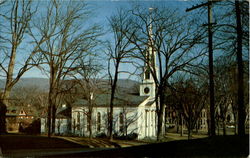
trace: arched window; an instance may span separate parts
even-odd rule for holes
[[[151,111],[151,119],[150,123],[151,121],[151,126],[153,126],[154,119],[153,114],[155,112]]]
[[[77,115],[77,123],[80,124],[80,112],[78,112]]]
[[[80,130],[80,112],[77,112],[77,130]]]
[[[145,72],[145,79],[150,79],[150,70],[148,68]]]
[[[89,117],[89,112],[87,112],[87,130],[89,133],[90,130],[91,124],[90,115]]]
[[[231,120],[231,116],[229,114],[227,117],[227,122],[230,122]]]
[[[121,129],[119,129],[122,134],[124,131],[124,118],[123,113],[120,113],[119,118],[119,128]]]
[[[101,130],[101,113],[99,111],[97,114],[97,131],[100,132]]]

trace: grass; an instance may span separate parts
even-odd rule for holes
[[[232,135],[228,136],[219,136],[202,138],[198,138],[190,140],[176,140],[181,139],[178,135],[172,134],[168,134],[168,142],[147,144],[143,145],[129,147],[123,148],[116,148],[105,150],[100,151],[96,150],[85,150],[85,152],[77,152],[73,154],[54,155],[50,157],[117,157],[247,157],[249,153],[249,135],[242,137]],[[0,135],[0,146],[2,149],[3,153],[12,151],[25,150],[27,151],[37,149],[41,150],[46,149],[55,150],[68,148],[69,150],[78,148],[84,149],[88,148],[88,146],[75,143],[59,138],[48,138],[44,136],[18,135],[19,134],[8,134],[4,135]],[[94,139],[91,143],[98,143],[103,140]],[[125,143],[126,141],[119,141],[116,143]],[[86,139],[82,139],[83,142]],[[107,142],[103,142],[104,144]]]
[[[86,148],[89,146],[85,146],[70,142],[62,139],[56,138],[50,138],[42,136],[25,135],[17,134],[7,134],[3,135],[0,135],[0,147],[1,147],[3,151],[8,150],[16,150],[35,149],[50,149],[69,148]]]
[[[217,136],[210,138],[211,137],[197,139],[187,140],[169,141],[171,142],[157,143],[152,144],[137,146],[124,148],[101,151],[89,152],[72,154],[64,155],[58,155],[59,158],[66,157],[247,157],[249,154],[249,134],[243,137],[233,136]],[[53,157],[57,157],[55,154]]]

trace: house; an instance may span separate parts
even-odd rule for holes
[[[28,127],[35,119],[34,111],[29,105],[29,108],[22,107],[18,106],[9,106],[8,108],[7,106],[6,118],[7,132],[18,132],[23,129]]]

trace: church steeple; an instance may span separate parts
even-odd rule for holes
[[[155,84],[153,76],[151,71],[154,71],[154,69],[157,73],[156,60],[156,55],[153,48],[153,43],[154,45],[153,38],[153,29],[151,15],[150,16],[148,31],[149,37],[147,46],[147,50],[145,51],[146,55],[146,60],[144,64],[142,79],[142,82],[140,86],[140,96],[149,96],[153,98],[155,97]],[[150,15],[153,8],[149,8],[150,13]]]

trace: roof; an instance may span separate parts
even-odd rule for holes
[[[116,94],[114,100],[114,107],[126,106],[135,107],[139,106],[146,98],[148,98],[149,97],[135,95],[129,94]],[[103,106],[103,107],[111,105],[110,104],[110,100],[111,94],[109,93],[105,93],[101,94],[96,94],[93,99],[93,105],[96,106]],[[72,105],[75,106],[86,106],[88,105],[88,101],[85,99],[79,99]]]
[[[71,108],[67,107],[61,107],[63,108],[58,108],[56,115],[57,115],[57,118],[69,118],[71,115]]]
[[[8,106],[7,109],[6,116],[34,116],[35,114],[35,109],[31,107],[15,106]]]
[[[70,118],[71,116],[71,108],[69,107],[61,107],[61,106],[57,108],[56,114],[56,118],[61,118],[59,119],[66,118]],[[47,116],[47,108],[41,113],[40,117],[42,118],[46,118]]]
[[[156,101],[153,100],[148,102],[147,102],[146,106],[150,106]]]

